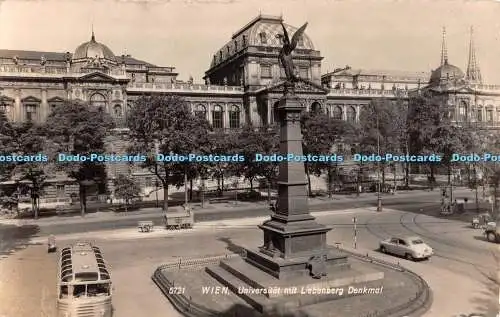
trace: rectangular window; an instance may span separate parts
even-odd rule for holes
[[[477,113],[477,121],[480,122],[482,121],[482,110],[478,110]]]
[[[223,112],[221,111],[213,111],[212,114],[212,124],[213,128],[218,129],[222,129],[223,127]]]
[[[64,198],[65,196],[65,185],[57,185],[56,188],[56,194],[58,198]]]
[[[232,111],[228,114],[230,115],[229,118],[230,128],[239,128],[240,126],[240,112],[238,111]]]
[[[25,106],[26,114],[26,120],[29,121],[37,121],[37,107],[38,106],[29,104]]]
[[[493,122],[493,110],[487,110],[487,116],[486,120],[489,122]]]
[[[152,178],[150,177],[146,177],[145,180],[145,186],[148,187],[152,187],[153,185]]]
[[[261,65],[261,78],[270,78],[272,77],[271,70],[271,66],[267,65]]]
[[[307,79],[309,78],[308,74],[309,76],[309,69],[306,67],[300,67],[299,70],[299,77],[302,78]]]

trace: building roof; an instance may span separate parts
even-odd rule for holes
[[[75,52],[72,57],[73,60],[85,59],[98,57],[112,61],[116,61],[114,53],[105,45],[96,41],[94,33],[92,32],[91,40],[87,42],[83,43],[76,48]]]
[[[426,81],[430,78],[431,73],[427,72],[406,71],[402,70],[393,70],[371,69],[364,69],[347,67],[343,69],[338,69],[332,72],[326,74],[321,77],[336,76],[372,76],[381,77],[385,76],[388,80],[389,78],[396,79],[420,79]]]
[[[48,61],[63,62],[67,59],[72,59],[73,56],[74,55],[68,52],[64,53],[60,52],[33,51],[27,50],[16,50],[0,49],[0,58],[12,59],[16,57],[21,60],[41,60],[42,56]],[[134,58],[129,55],[123,55],[117,58],[120,63],[124,58],[126,65],[143,65],[153,67],[159,67],[155,65],[135,58]]]
[[[214,66],[225,60],[239,51],[249,46],[282,47],[281,41],[277,37],[278,34],[283,34],[283,30],[281,24],[283,21],[282,17],[262,15],[259,15],[238,31],[232,35],[231,41],[226,44],[214,54],[211,66]],[[297,46],[298,49],[307,49],[314,50],[314,46],[312,40],[304,33]],[[291,38],[298,28],[284,23],[284,25],[290,38]]]
[[[442,65],[433,71],[429,83],[431,85],[443,83],[444,82],[461,80],[465,78],[464,72],[458,67],[448,63],[448,60],[446,59],[443,65]]]

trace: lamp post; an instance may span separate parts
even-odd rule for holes
[[[187,167],[185,168],[184,177],[184,182],[185,198],[185,205],[187,209],[188,201],[188,182]]]
[[[160,207],[159,206],[158,195],[158,191],[159,185],[158,180],[155,180],[155,188],[156,204],[156,208]]]
[[[474,171],[474,180],[475,194],[476,212],[477,213],[479,213],[479,208],[478,191],[478,180],[476,167],[474,165],[473,173]]]
[[[382,210],[382,203],[381,192],[380,173],[380,161],[378,161],[377,164],[378,165],[377,172],[377,181],[378,185],[377,198],[377,212],[381,212]],[[377,155],[380,156],[380,139],[379,120],[379,115],[377,111],[376,121],[377,119]]]

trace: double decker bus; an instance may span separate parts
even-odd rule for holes
[[[58,317],[111,317],[113,313],[112,302],[112,287],[111,278],[99,248],[88,242],[77,242],[76,244],[66,247],[61,250],[59,262],[58,285],[58,298],[57,303]]]

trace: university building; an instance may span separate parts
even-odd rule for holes
[[[174,66],[161,67],[128,55],[116,55],[92,33],[89,40],[81,44],[72,52],[51,52],[8,50],[0,50],[0,107],[11,121],[18,122],[29,120],[43,123],[53,107],[67,100],[79,100],[110,114],[117,124],[117,129],[110,131],[108,143],[110,152],[120,153],[125,151],[126,122],[128,110],[139,96],[146,94],[176,94],[184,97],[195,114],[206,117],[215,129],[234,130],[249,122],[256,126],[272,125],[276,120],[276,106],[282,94],[285,75],[278,59],[278,54],[282,44],[277,36],[282,33],[281,17],[259,15],[233,34],[225,45],[213,52],[213,56],[203,77],[204,83],[195,83],[192,78],[186,82],[177,79],[178,74]],[[444,38],[442,65],[432,72],[412,72],[356,69],[349,66],[322,74],[322,57],[309,35],[304,34],[299,41],[294,57],[297,73],[300,78],[296,91],[308,111],[322,111],[335,118],[352,121],[358,120],[361,107],[369,104],[373,98],[406,99],[410,93],[426,88],[450,97],[448,101],[455,109],[456,120],[474,120],[489,128],[500,126],[500,86],[486,85],[482,83],[472,41],[470,47],[471,52],[466,73],[448,62]],[[107,169],[110,179],[121,173],[132,173],[141,179],[145,192],[154,187],[154,177],[135,168],[114,164]],[[65,185],[56,179],[57,185],[47,190],[49,196],[66,196],[76,188],[68,179]],[[285,24],[290,37],[298,28]]]

